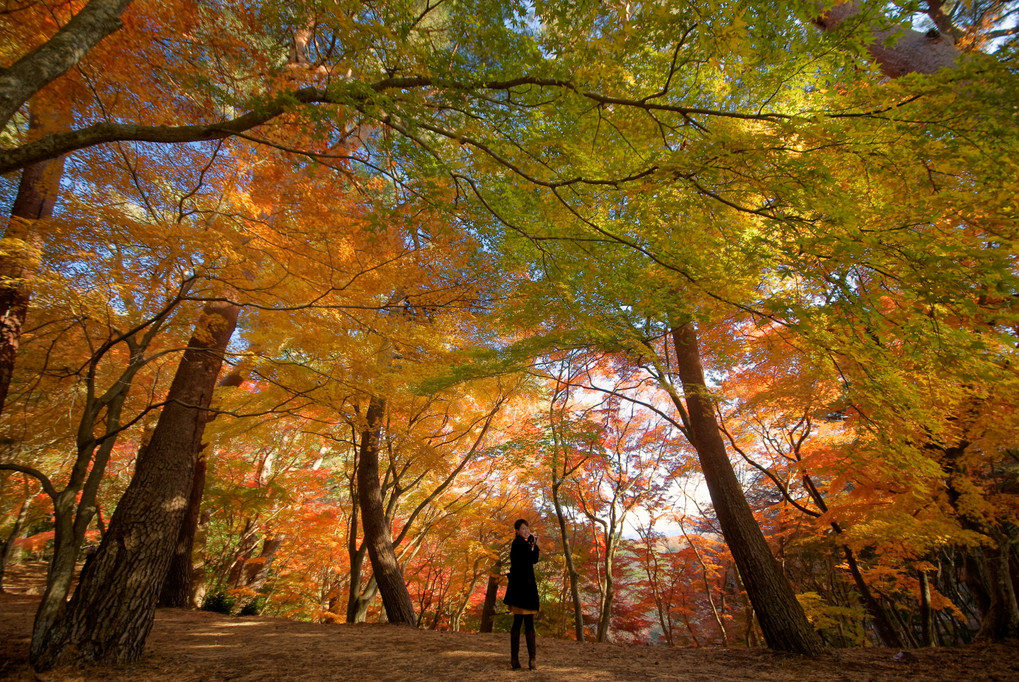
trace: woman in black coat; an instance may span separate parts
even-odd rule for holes
[[[521,625],[524,626],[529,659],[529,669],[534,670],[536,649],[534,619],[540,607],[538,591],[533,566],[539,560],[540,550],[536,542],[537,536],[531,533],[527,521],[519,518],[514,525],[516,532],[510,551],[510,569],[504,602],[514,616],[511,632],[511,665],[513,669],[520,669],[519,650]]]

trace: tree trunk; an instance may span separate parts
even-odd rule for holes
[[[201,605],[196,602],[197,569],[194,564],[194,545],[200,517],[201,504],[204,493],[207,468],[207,459],[201,452],[204,448],[203,444],[195,455],[196,464],[188,507],[182,524],[174,554],[161,595],[159,603],[160,607],[196,608]],[[243,373],[235,369],[223,377],[216,386],[219,388],[240,386],[244,380]],[[208,421],[215,419],[215,414],[209,414]]]
[[[998,529],[994,529],[992,535],[996,545],[985,549],[988,593],[990,597],[990,602],[987,610],[983,616],[977,638],[995,641],[1001,641],[1019,637],[1019,610],[1013,582],[1010,571],[1010,544],[1007,535]]]
[[[968,473],[962,463],[964,454],[969,446],[969,442],[964,441],[949,448],[931,444],[927,446],[942,455],[942,465],[946,478],[948,500],[958,519],[962,528],[979,534],[987,540],[977,556],[983,558],[982,562],[967,563],[967,583],[978,580],[981,586],[973,593],[981,605],[981,624],[976,638],[997,641],[1019,637],[1019,612],[1010,563],[1011,541],[1008,533],[997,520],[989,520],[978,512],[973,512],[967,504],[967,491],[971,486]],[[971,574],[969,570],[971,566],[981,569]]]
[[[262,547],[257,561],[249,561],[244,568],[242,587],[255,591],[260,590],[265,584],[268,578],[269,571],[276,553],[282,544],[285,536],[272,534],[266,537],[263,541]]]
[[[118,664],[139,659],[154,618],[156,603],[170,563],[191,490],[196,459],[223,354],[236,325],[239,308],[225,301],[208,304],[178,367],[150,443],[139,456],[131,483],[114,512],[105,538],[63,615],[32,641],[31,660],[36,670],[45,670],[59,664],[92,660]]]
[[[960,53],[948,35],[934,35],[914,30],[907,25],[889,25],[874,24],[871,28],[871,41],[867,47],[871,58],[886,76],[894,78],[911,73],[931,74],[942,68],[955,68]],[[838,4],[813,22],[824,31],[832,31],[848,19],[860,13],[864,4],[854,0]]]
[[[362,431],[357,480],[362,524],[374,575],[390,623],[414,625],[416,621],[413,605],[393,546],[391,530],[386,515],[379,480],[379,446],[383,419],[385,412],[385,401],[372,395],[367,412],[365,425]]]
[[[27,474],[24,478],[24,493],[20,507],[12,528],[0,551],[0,593],[4,592],[3,583],[6,568],[11,558],[14,554],[16,541],[21,535],[28,512],[30,506],[31,498],[28,493],[30,489]]]
[[[692,439],[724,537],[736,563],[768,646],[777,650],[810,655],[820,654],[824,649],[820,638],[810,625],[787,579],[773,555],[754,517],[730,462],[715,417],[710,395],[705,382],[696,332],[693,322],[689,321],[672,330],[679,374],[685,394]]]
[[[31,296],[31,284],[36,274],[43,240],[35,221],[51,217],[58,196],[64,163],[63,156],[26,167],[22,173],[9,224],[0,249],[0,345],[0,414],[4,408],[9,389],[21,335]],[[36,111],[35,107],[30,118],[30,134],[50,132],[59,125],[53,116]]]
[[[238,546],[234,554],[225,585],[230,589],[236,589],[242,586],[244,565],[253,555],[257,542],[257,537],[255,525],[255,518],[247,518]]]
[[[195,572],[193,558],[195,533],[198,525],[207,469],[207,462],[205,456],[199,455],[196,462],[188,504],[176,543],[171,561],[158,603],[159,607],[186,608],[193,608],[197,606],[193,601]]]
[[[480,621],[479,632],[484,633],[491,633],[493,629],[493,621],[497,603],[498,589],[503,565],[501,557],[494,565],[488,577],[488,581],[486,589],[486,594]]]
[[[584,625],[583,612],[579,586],[579,574],[573,561],[571,544],[565,516],[559,495],[562,480],[557,478],[557,463],[553,462],[553,474],[552,499],[563,545],[563,552],[566,565],[573,605],[575,638],[579,642],[584,641]]]
[[[606,559],[606,571],[603,588],[601,608],[597,625],[596,638],[596,642],[607,642],[609,637],[609,633],[611,622],[611,616],[612,604],[614,597],[614,581],[611,572],[611,559]]]
[[[919,571],[920,600],[921,640],[923,647],[937,647],[934,614],[931,601],[931,592],[929,578],[926,571]]]
[[[903,641],[888,616],[886,611],[875,597],[865,581],[855,556],[850,547],[844,545],[843,550],[852,577],[867,610],[872,618],[881,643],[885,646],[892,648],[904,648]],[[841,527],[833,523],[836,533],[841,533]]]

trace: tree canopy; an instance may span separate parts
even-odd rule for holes
[[[1019,153],[1016,2],[529,2],[474,0],[239,2],[214,0],[36,2],[0,9],[0,191],[6,215],[0,251],[0,432],[0,503],[5,563],[31,551],[51,562],[31,646],[39,669],[83,658],[124,662],[141,655],[156,603],[274,614],[330,622],[383,618],[419,627],[489,627],[513,518],[528,516],[544,538],[542,629],[563,637],[728,645],[736,641],[813,655],[831,645],[919,645],[1017,637],[1017,328],[1016,163]],[[99,548],[84,570],[75,563],[90,542]]]

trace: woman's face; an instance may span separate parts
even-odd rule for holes
[[[531,535],[531,532],[528,525],[525,523],[520,526],[516,531],[518,535],[526,539]]]

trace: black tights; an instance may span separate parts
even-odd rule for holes
[[[512,623],[511,633],[515,634],[519,634],[522,623],[526,632],[533,632],[535,631],[533,614],[514,614],[513,625]]]

